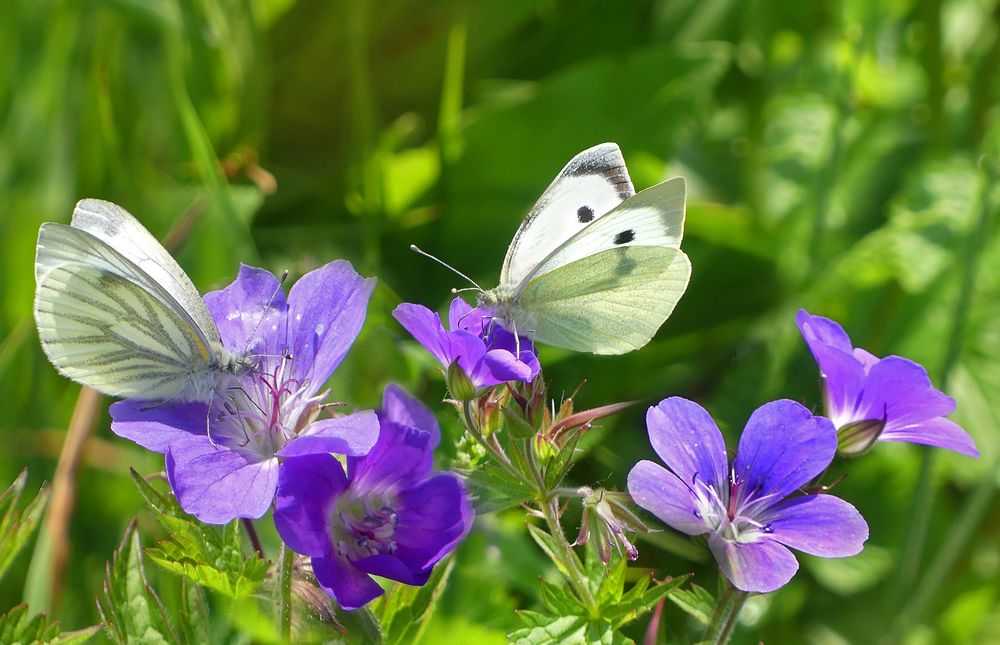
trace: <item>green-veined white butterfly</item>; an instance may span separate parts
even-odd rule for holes
[[[70,225],[48,222],[40,226],[35,265],[36,291],[34,313],[43,350],[61,374],[108,395],[145,400],[209,400],[224,375],[246,373],[253,368],[247,353],[237,355],[224,348],[217,327],[193,283],[167,251],[131,214],[113,203],[86,198],[77,204]]]
[[[680,250],[685,212],[685,179],[673,178],[636,194],[618,145],[606,142],[577,154],[559,173],[522,222],[507,251],[497,288],[488,291],[478,288],[480,306],[489,309],[514,332],[527,333],[540,343],[599,354],[621,354],[644,347],[671,313],[687,287],[691,269],[688,257]]]

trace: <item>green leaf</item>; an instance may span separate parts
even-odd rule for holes
[[[95,625],[84,629],[62,633],[59,621],[49,621],[44,614],[28,615],[28,604],[19,604],[0,616],[0,643],[43,643],[47,645],[73,645],[87,641],[100,629],[100,625]]]
[[[27,471],[25,468],[15,480],[0,496],[0,580],[16,556],[29,540],[37,528],[48,500],[50,491],[47,485],[43,486],[33,500],[22,509],[16,508],[27,481]]]
[[[179,642],[178,636],[171,628],[171,624],[159,599],[147,581],[142,556],[142,548],[134,519],[126,529],[122,542],[107,570],[103,594],[97,602],[103,625],[108,636],[112,641],[122,644],[141,643],[145,645],[166,645]]]
[[[207,599],[203,588],[187,578],[181,578],[181,608],[179,616],[180,627],[187,642],[193,644],[209,642],[209,620]]]
[[[549,616],[535,612],[519,611],[518,615],[528,626],[510,633],[507,640],[514,645],[539,645],[580,643],[611,645],[623,645],[634,642],[616,631],[612,625],[604,620],[590,622],[584,616]]]
[[[574,615],[584,613],[585,609],[578,600],[565,583],[561,585],[555,585],[543,579],[539,579],[541,598],[547,609],[553,613],[561,615]]]
[[[627,593],[623,595],[618,603],[611,607],[602,611],[602,615],[617,629],[651,611],[662,599],[678,592],[678,587],[687,580],[687,576],[665,580],[650,587],[647,585],[652,578],[643,578]]]
[[[531,536],[564,577],[569,578],[570,574],[564,567],[554,538],[542,529],[528,522],[526,525]]]
[[[513,477],[500,467],[490,463],[483,463],[474,470],[462,472],[467,486],[473,497],[477,514],[482,514],[522,504],[531,500],[534,495],[534,491],[522,481]]]
[[[437,606],[438,601],[454,568],[454,559],[450,557],[436,565],[428,581],[422,586],[396,585],[382,597],[373,609],[382,624],[384,632],[384,642],[390,645],[406,643],[420,642]]]
[[[576,449],[582,434],[574,431],[567,443],[548,462],[545,467],[545,477],[546,485],[550,488],[555,488],[559,486],[573,464],[573,458],[576,453]]]
[[[716,600],[707,590],[693,583],[688,590],[676,590],[668,596],[672,602],[703,625],[708,625],[716,605]]]
[[[146,551],[149,558],[161,567],[234,599],[244,598],[254,593],[266,576],[269,563],[255,553],[244,556],[239,521],[235,521],[224,527],[222,536],[212,527],[202,524],[184,513],[173,498],[161,493],[133,470],[132,477],[138,489],[169,537]]]

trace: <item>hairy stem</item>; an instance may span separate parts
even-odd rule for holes
[[[715,645],[720,645],[728,643],[734,631],[741,608],[749,596],[749,593],[737,589],[724,580],[725,589],[717,605],[704,637],[703,641]]]
[[[252,546],[259,557],[263,558],[265,557],[261,542],[256,531],[252,520],[248,518],[241,518],[241,521],[245,529]]]

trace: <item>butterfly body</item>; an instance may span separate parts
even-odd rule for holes
[[[607,142],[579,153],[562,169],[519,227],[505,257],[498,288],[481,293],[478,304],[489,309],[506,326],[546,344],[600,354],[622,354],[646,345],[671,312],[686,288],[690,275],[690,263],[679,247],[682,236],[685,206],[685,181],[681,178],[672,179],[635,194],[618,146]]]
[[[208,400],[230,376],[248,373],[254,366],[247,353],[235,354],[224,347],[216,325],[194,285],[169,254],[127,211],[107,201],[88,199],[77,204],[71,225],[45,223],[40,228],[35,263],[36,289],[34,312],[43,351],[61,374],[109,395],[153,401],[180,400]]]

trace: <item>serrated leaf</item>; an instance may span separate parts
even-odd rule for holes
[[[561,558],[558,554],[558,549],[555,542],[555,538],[540,528],[528,522],[526,525],[531,536],[551,561],[555,564],[557,568],[564,577],[569,577],[569,573],[562,564]]]
[[[597,592],[597,596],[598,604],[602,606],[610,606],[619,602],[622,598],[624,591],[625,579],[625,575],[627,567],[627,559],[620,557],[616,557],[604,571]]]
[[[0,580],[4,575],[8,568],[22,548],[26,545],[38,527],[49,497],[49,489],[47,485],[43,486],[33,500],[20,510],[17,507],[19,501],[27,480],[27,471],[25,468],[15,480],[0,496]]]
[[[623,645],[634,642],[616,631],[614,627],[605,620],[589,621],[584,616],[548,616],[535,612],[519,611],[518,615],[528,626],[508,634],[508,641],[514,645],[590,644],[613,645]]]
[[[555,614],[564,615],[574,615],[584,613],[585,609],[569,589],[566,584],[558,585],[552,584],[543,579],[540,579],[540,594],[543,602],[548,610]]]
[[[573,433],[567,442],[548,462],[546,466],[544,475],[547,486],[551,489],[559,486],[573,464],[573,458],[576,452],[576,448],[582,435],[581,433]]]
[[[652,610],[659,601],[678,592],[678,587],[687,580],[687,576],[677,577],[648,587],[648,579],[643,583],[638,583],[628,593],[623,595],[618,603],[612,607],[603,610],[602,615],[617,629]]]
[[[172,630],[165,611],[154,591],[147,582],[142,555],[142,548],[134,519],[126,530],[119,548],[115,553],[112,562],[108,564],[103,596],[98,598],[98,607],[106,633],[111,640],[117,643],[159,645],[179,642],[179,638]]]
[[[266,576],[269,563],[255,553],[244,555],[239,521],[232,522],[224,528],[221,537],[215,528],[201,523],[183,512],[172,496],[163,494],[133,470],[132,477],[140,493],[169,537],[146,550],[146,555],[159,566],[165,569],[234,599],[244,598],[254,593]]]
[[[428,581],[422,586],[396,585],[380,599],[379,603],[374,610],[381,623],[384,631],[384,642],[391,645],[421,641],[424,632],[436,608],[438,601],[446,586],[455,565],[453,558],[450,557],[436,565]]]
[[[13,643],[57,645],[75,645],[87,641],[100,629],[100,625],[69,632],[62,632],[59,621],[49,621],[44,614],[28,615],[28,604],[19,604],[0,616],[0,643]]]
[[[474,470],[462,472],[466,485],[473,499],[477,514],[482,514],[511,507],[528,502],[533,498],[534,492],[528,485],[512,476],[498,466],[485,462]]]
[[[707,590],[693,583],[689,589],[684,590],[680,589],[676,590],[668,596],[672,602],[703,625],[708,625],[716,605],[716,600]]]

